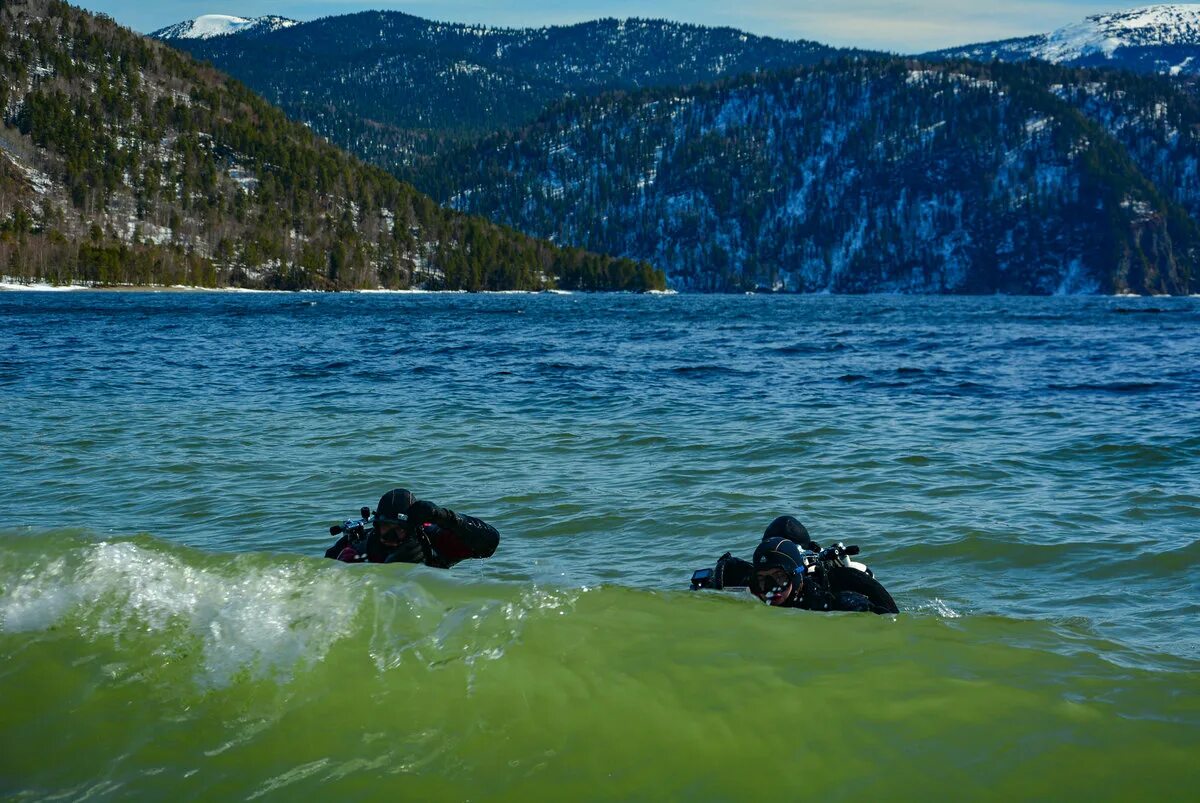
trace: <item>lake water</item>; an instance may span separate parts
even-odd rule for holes
[[[1169,799],[1194,786],[1200,712],[1200,299],[226,294],[222,293],[0,292],[0,797],[35,799],[754,799]],[[818,541],[855,543],[904,611],[891,617],[771,610],[746,595],[686,591],[688,576],[729,550],[748,558],[768,521],[783,512],[799,516]],[[395,486],[495,524],[503,536],[497,556],[442,571],[405,565],[351,566],[322,559],[328,527]]]

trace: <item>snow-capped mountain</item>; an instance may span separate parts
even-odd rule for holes
[[[1067,61],[1098,53],[1110,58],[1119,48],[1167,45],[1200,45],[1200,4],[1156,5],[1120,12],[1093,15],[1078,23],[1062,27],[1047,35],[1033,51],[1035,57],[1054,62]]]
[[[217,14],[209,14],[175,24],[153,32],[149,35],[161,40],[206,39],[234,34],[260,35],[296,25],[298,21],[275,15],[271,15],[249,18]]]
[[[1032,59],[1082,66],[1117,66],[1144,72],[1179,74],[1200,73],[1200,4],[1163,4],[1094,15],[1046,34],[970,45],[938,51],[929,55],[941,58],[963,58],[978,60],[1018,61]]]
[[[551,107],[532,124],[445,152],[413,173],[414,184],[448,205],[560,243],[646,260],[666,270],[676,288],[700,291],[769,288],[795,291],[945,293],[1189,292],[1200,250],[1200,133],[1200,106],[1183,89],[1156,78],[1117,71],[1086,72],[1043,64],[924,64],[908,59],[862,59],[741,77],[717,84],[653,89],[581,99]]]
[[[430,152],[444,137],[482,133],[529,122],[549,103],[605,91],[688,84],[860,55],[859,51],[841,50],[810,41],[788,41],[752,35],[730,28],[715,28],[651,19],[603,19],[570,25],[535,28],[500,28],[433,21],[391,10],[327,17],[263,35],[220,36],[208,39],[158,37],[236,77],[324,137],[388,169],[406,165],[414,152]]]

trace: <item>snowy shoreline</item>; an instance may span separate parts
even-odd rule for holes
[[[0,277],[0,291],[55,292],[87,291],[108,292],[146,292],[288,294],[302,293],[317,294],[332,292],[340,293],[417,295],[428,294],[466,294],[470,292],[465,290],[438,290],[408,289],[398,290],[382,288],[327,291],[310,289],[296,290],[277,290],[231,287],[210,287],[179,285],[124,285],[77,283],[57,285],[46,282],[25,282],[9,277]],[[551,289],[539,290],[476,291],[489,294],[537,294],[572,295],[574,291]],[[648,294],[674,294],[674,291],[647,291]]]
[[[46,282],[24,282],[4,277],[0,281],[0,291],[57,292],[86,291],[113,292],[219,292],[260,293],[293,292],[289,291],[264,290],[228,287],[217,288],[181,285],[98,285],[87,283],[74,283],[57,285]],[[317,292],[315,291],[299,291],[303,292]]]
[[[273,290],[235,287],[210,287],[179,285],[123,285],[76,283],[56,285],[45,282],[23,282],[12,277],[4,276],[0,278],[0,292],[60,292],[83,291],[111,292],[184,293],[308,294],[417,295],[471,294],[472,291],[460,290],[391,289],[382,288],[329,291],[311,289],[293,290]],[[539,294],[564,295],[628,291],[574,291],[549,289],[536,290],[473,291],[479,294],[496,295],[535,295]],[[1178,295],[1158,294],[1117,293],[1113,294],[1085,294],[1077,297],[1120,298],[1200,298],[1200,294]],[[662,296],[679,295],[678,290],[649,290],[634,294]],[[783,295],[830,295],[825,293],[793,294],[789,293]],[[743,295],[756,296],[761,294],[748,292]],[[890,292],[869,295],[895,295]]]

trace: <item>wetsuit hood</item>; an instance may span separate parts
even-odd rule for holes
[[[415,496],[405,488],[396,488],[385,493],[380,499],[376,509],[376,515],[382,519],[395,519],[405,514],[416,500]]]
[[[772,605],[787,605],[795,595],[801,593],[804,587],[802,550],[795,542],[783,537],[765,539],[756,549],[752,561],[754,573],[750,590],[757,596]]]
[[[763,542],[776,538],[783,538],[806,547],[813,542],[805,526],[795,517],[788,515],[778,517],[769,524],[764,533]]]

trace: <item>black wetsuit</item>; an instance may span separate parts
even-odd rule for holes
[[[794,594],[781,606],[819,611],[872,612],[871,600],[863,594],[854,591],[842,590],[832,592],[819,588],[812,582],[805,582],[804,587],[799,594]]]
[[[863,594],[851,591],[831,591],[818,584],[815,578],[811,577],[806,580],[800,593],[794,593],[779,607],[787,607],[818,611],[868,612],[872,610],[870,599]],[[755,571],[752,563],[732,556],[728,551],[717,561],[711,588],[718,589],[751,587]]]
[[[347,533],[325,552],[325,557],[352,562],[390,563],[395,562],[420,563],[440,568],[447,568],[467,558],[488,558],[494,553],[499,543],[499,533],[495,528],[478,518],[463,516],[445,508],[435,508],[431,517],[435,520],[421,524],[419,532],[409,535],[397,545],[384,544],[374,529],[368,529],[360,541],[352,541]]]

